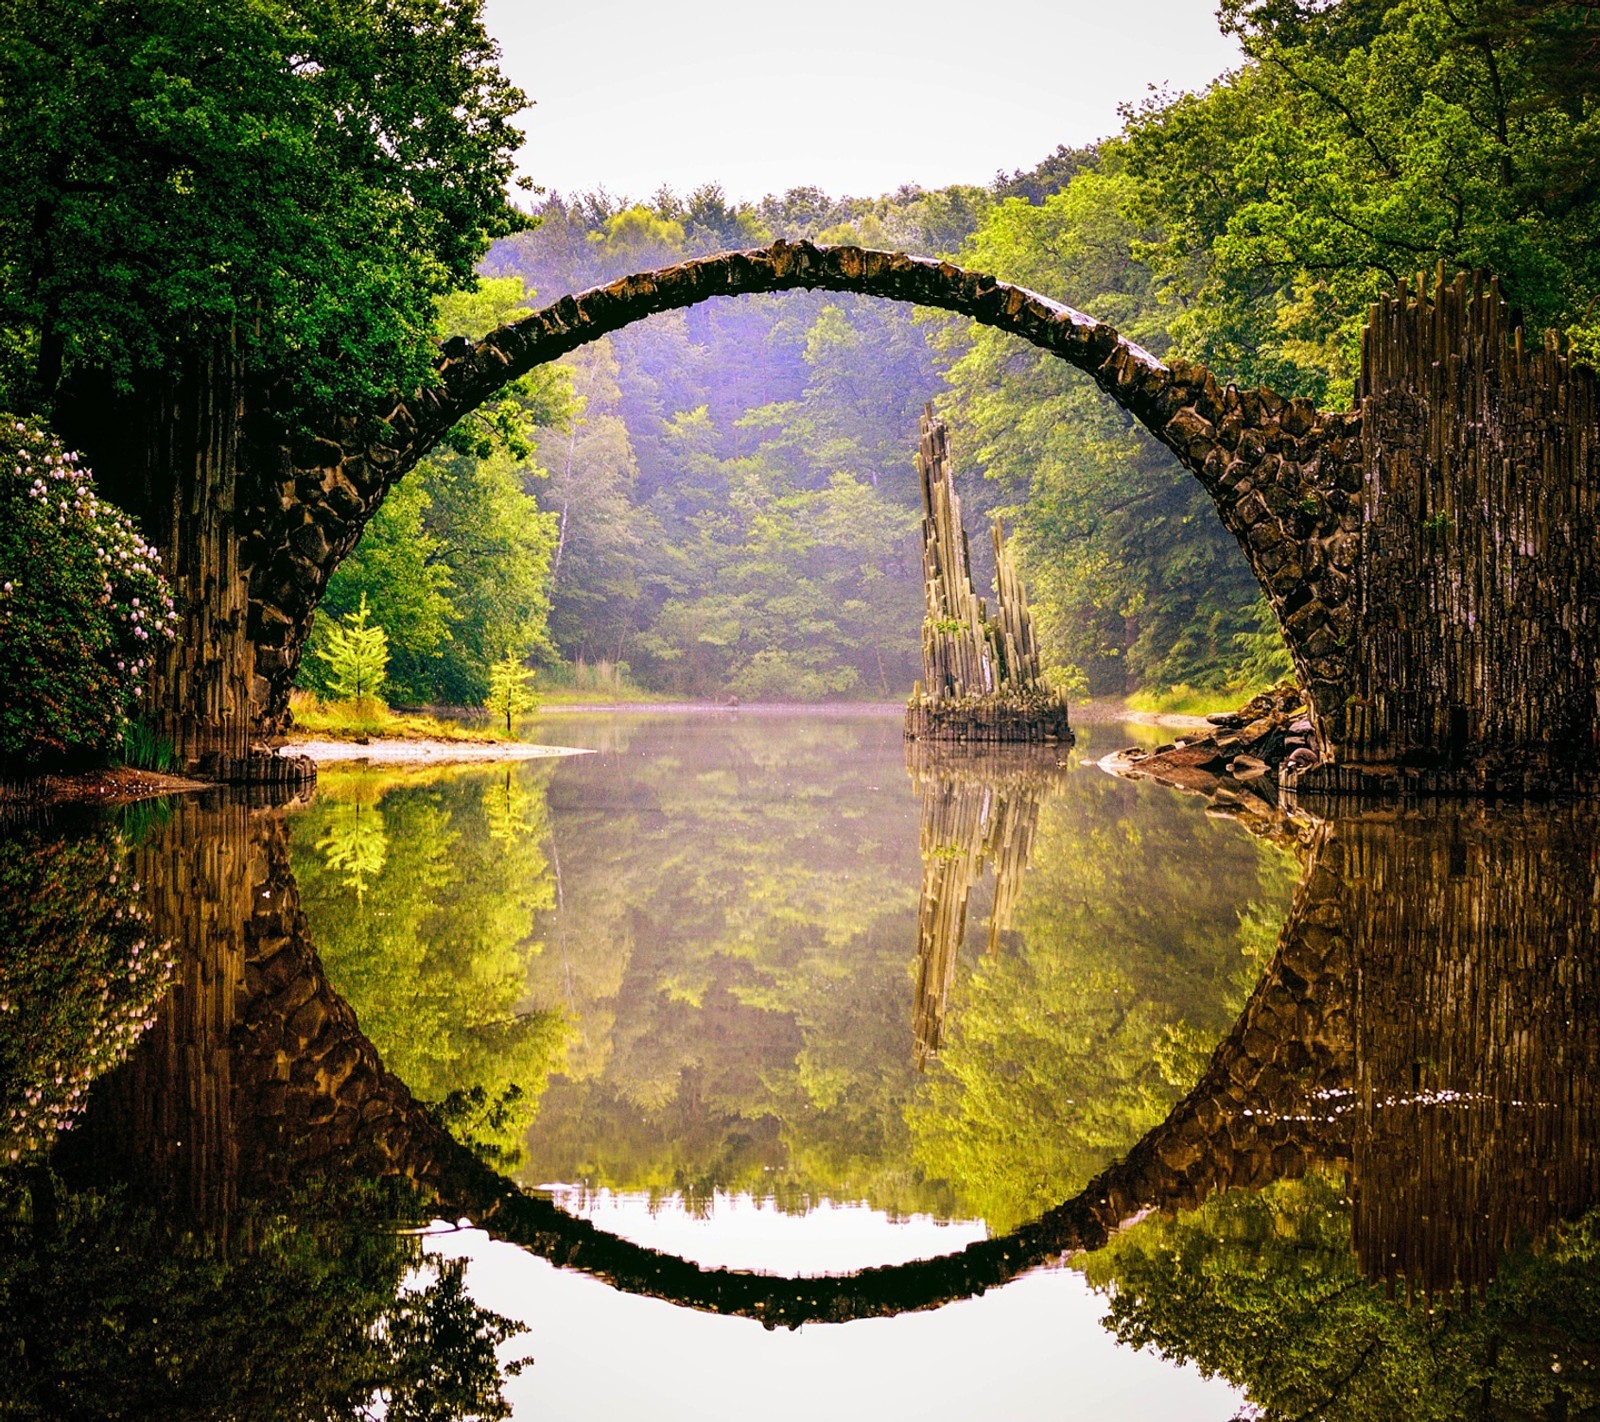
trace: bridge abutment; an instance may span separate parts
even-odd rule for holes
[[[1294,788],[1341,792],[1486,793],[1520,797],[1596,790],[1600,718],[1600,547],[1595,520],[1600,501],[1600,418],[1594,371],[1576,365],[1552,343],[1529,351],[1494,282],[1461,276],[1448,285],[1440,272],[1430,298],[1419,285],[1373,306],[1365,334],[1356,414],[1360,428],[1360,535],[1355,602],[1337,651],[1344,674],[1312,687],[1327,762],[1301,774]]]

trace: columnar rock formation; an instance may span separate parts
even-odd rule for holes
[[[1575,363],[1553,343],[1527,350],[1494,281],[1458,276],[1450,283],[1441,265],[1429,296],[1422,279],[1370,308],[1356,403],[1360,427],[1360,554],[1355,602],[1328,627],[1329,677],[1311,686],[1330,763],[1301,778],[1302,788],[1366,788],[1374,778],[1399,773],[1424,788],[1496,790],[1513,794],[1594,787],[1593,751],[1600,736],[1600,558],[1593,532],[1600,503],[1600,409],[1594,372]]]
[[[1049,689],[1041,673],[1039,651],[1024,590],[1005,545],[999,518],[991,526],[996,572],[996,607],[994,617],[973,589],[969,547],[949,454],[948,430],[929,404],[921,418],[917,464],[923,504],[922,549],[925,607],[922,635],[923,678],[914,686],[906,710],[905,735],[912,740],[1008,742],[1072,742],[1066,697]]]

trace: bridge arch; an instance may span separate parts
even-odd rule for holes
[[[460,420],[522,374],[644,318],[719,297],[804,289],[850,292],[947,310],[1017,336],[1090,375],[1104,392],[1166,445],[1207,490],[1277,612],[1314,708],[1319,687],[1343,685],[1359,527],[1359,478],[1338,477],[1345,464],[1358,469],[1359,440],[1350,438],[1354,416],[1320,414],[1310,402],[1222,385],[1202,366],[1163,362],[1104,323],[1039,293],[946,262],[851,246],[778,241],[767,247],[693,259],[570,295],[475,342],[449,341],[435,364],[436,383],[391,405],[374,427],[352,420],[277,455],[259,507],[247,512],[251,639],[255,650],[254,710],[270,730],[285,725],[289,691],[315,608],[333,570],[354,545],[388,490]]]

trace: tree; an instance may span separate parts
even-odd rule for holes
[[[27,373],[13,368],[3,403],[49,404],[63,382],[107,371],[120,387],[140,386],[232,332],[255,375],[290,381],[296,406],[335,406],[417,384],[431,355],[435,299],[466,283],[489,240],[521,224],[504,196],[519,135],[509,122],[525,98],[496,71],[497,48],[481,26],[479,0],[226,0],[202,6],[164,0],[132,7],[6,0],[0,6],[0,91],[8,96],[0,122],[0,157],[8,177],[0,202],[0,316],[12,353],[28,355]]]
[[[1250,381],[1334,402],[1349,396],[1358,329],[1375,294],[1442,260],[1449,269],[1484,267],[1498,274],[1531,328],[1560,327],[1591,355],[1599,349],[1600,258],[1591,239],[1600,211],[1593,175],[1600,158],[1600,71],[1576,61],[1600,30],[1595,8],[1581,0],[1310,4],[1295,0],[1229,0],[1220,13],[1225,27],[1238,36],[1250,61],[1238,74],[1200,96],[1160,97],[1127,114],[1127,161],[1142,190],[1141,211],[1162,229],[1147,257],[1170,294],[1189,308],[1171,329],[1183,352]]]
[[[534,673],[513,653],[508,651],[502,659],[493,666],[490,673],[488,698],[485,707],[497,720],[504,717],[506,734],[512,734],[514,718],[529,713],[537,707],[538,701],[530,686]]]
[[[226,605],[254,558],[251,511],[281,507],[279,451],[320,422],[373,419],[385,393],[418,388],[431,377],[436,298],[469,282],[487,243],[524,222],[505,197],[523,96],[499,74],[477,0],[225,0],[201,6],[167,0],[134,6],[0,0],[0,160],[7,174],[0,210],[0,405],[48,413],[59,433],[90,456],[110,496],[138,518],[172,574],[186,634],[198,651],[190,666],[159,656],[151,670],[151,698],[184,763],[229,769],[250,757],[255,637],[247,612]]]
[[[1180,683],[1217,687],[1241,680],[1248,651],[1238,640],[1271,619],[1258,585],[1199,485],[1157,442],[1114,407],[1083,376],[995,331],[955,332],[947,344],[959,354],[947,374],[959,466],[975,465],[999,486],[978,504],[999,499],[1014,525],[1048,660],[1084,671],[1091,689],[1102,694]],[[995,207],[963,252],[966,264],[1047,292],[1058,292],[1160,355],[1168,349],[1167,314],[1152,274],[1138,254],[1157,230],[1132,213],[1137,190],[1113,146],[1100,163],[1036,206],[1012,198]]]
[[[355,549],[333,575],[310,636],[298,683],[309,690],[342,696],[333,683],[333,640],[346,636],[344,626],[360,607],[368,607],[387,638],[388,661],[385,678],[393,700],[407,704],[434,702],[434,671],[439,661],[449,657],[454,629],[462,617],[454,597],[455,571],[447,560],[444,540],[429,531],[426,520],[434,504],[422,472],[401,483],[384,501]]]
[[[327,649],[318,654],[329,664],[331,688],[337,697],[361,703],[378,697],[383,687],[388,658],[387,639],[382,626],[367,624],[368,611],[364,594],[357,609],[329,631]]]

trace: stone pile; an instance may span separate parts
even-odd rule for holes
[[[1291,682],[1283,682],[1251,699],[1236,711],[1208,715],[1209,728],[1146,751],[1137,748],[1117,753],[1112,769],[1153,778],[1180,788],[1214,794],[1254,794],[1275,807],[1281,778],[1298,774],[1320,762],[1317,736],[1303,693]]]

